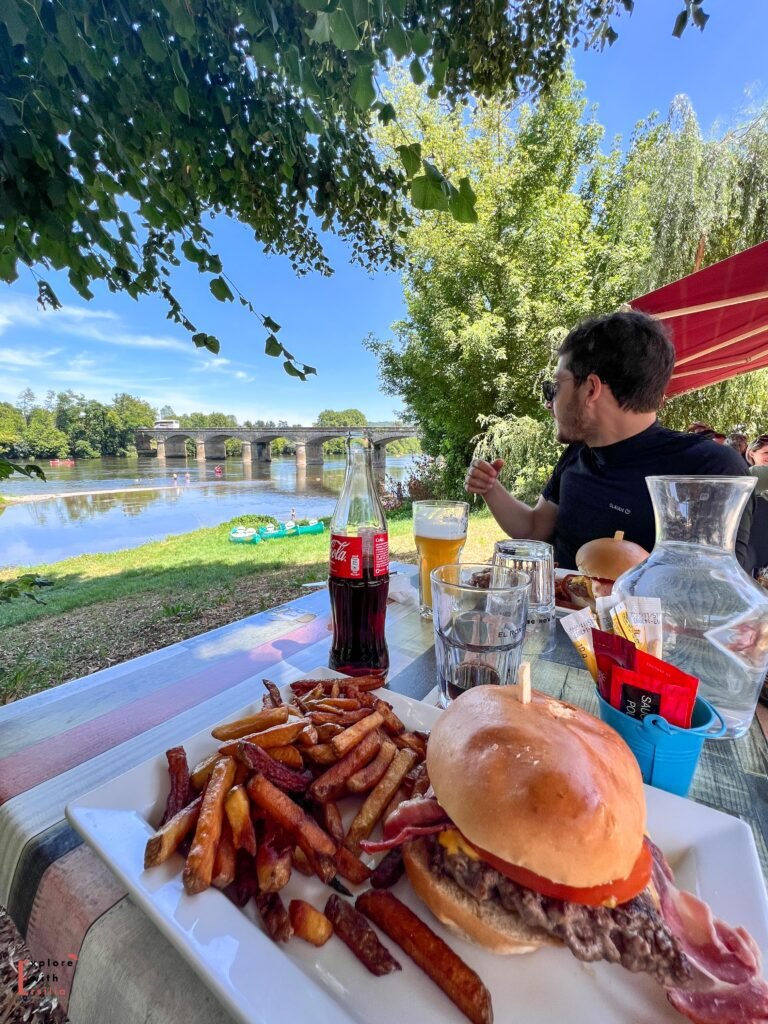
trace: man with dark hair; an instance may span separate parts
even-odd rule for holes
[[[545,402],[554,416],[558,440],[568,445],[533,509],[509,494],[497,480],[504,461],[472,461],[465,483],[467,491],[482,495],[495,519],[511,537],[547,540],[554,544],[556,560],[562,568],[575,569],[575,553],[584,542],[622,530],[626,537],[650,551],[655,542],[654,516],[645,478],[652,475],[746,475],[747,467],[736,452],[696,433],[679,433],[659,425],[656,415],[672,372],[676,353],[661,322],[640,312],[630,311],[590,319],[572,329],[558,350],[559,359],[554,380],[542,383]],[[750,514],[744,514],[736,547],[742,566],[747,562]]]

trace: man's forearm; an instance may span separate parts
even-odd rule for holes
[[[550,540],[551,532],[550,524],[541,522],[541,517],[537,515],[537,511],[514,497],[497,481],[484,498],[495,520],[509,536],[541,540]]]

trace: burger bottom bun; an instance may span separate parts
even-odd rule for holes
[[[469,895],[449,877],[438,876],[431,871],[427,842],[423,838],[406,843],[403,849],[404,864],[408,878],[416,893],[438,919],[442,923],[461,938],[486,948],[498,954],[522,954],[532,952],[544,945],[562,945],[556,940],[542,932],[529,928],[518,917],[492,901],[480,902]]]

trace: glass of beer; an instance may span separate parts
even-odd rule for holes
[[[468,515],[468,502],[424,500],[413,502],[414,535],[419,559],[419,592],[420,614],[426,618],[432,618],[432,599],[430,575],[433,569],[443,565],[458,563],[467,537]]]

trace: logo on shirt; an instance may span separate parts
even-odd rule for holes
[[[609,508],[615,511],[621,512],[626,515],[630,515],[632,510],[628,508],[622,507],[610,502],[609,504]]]

